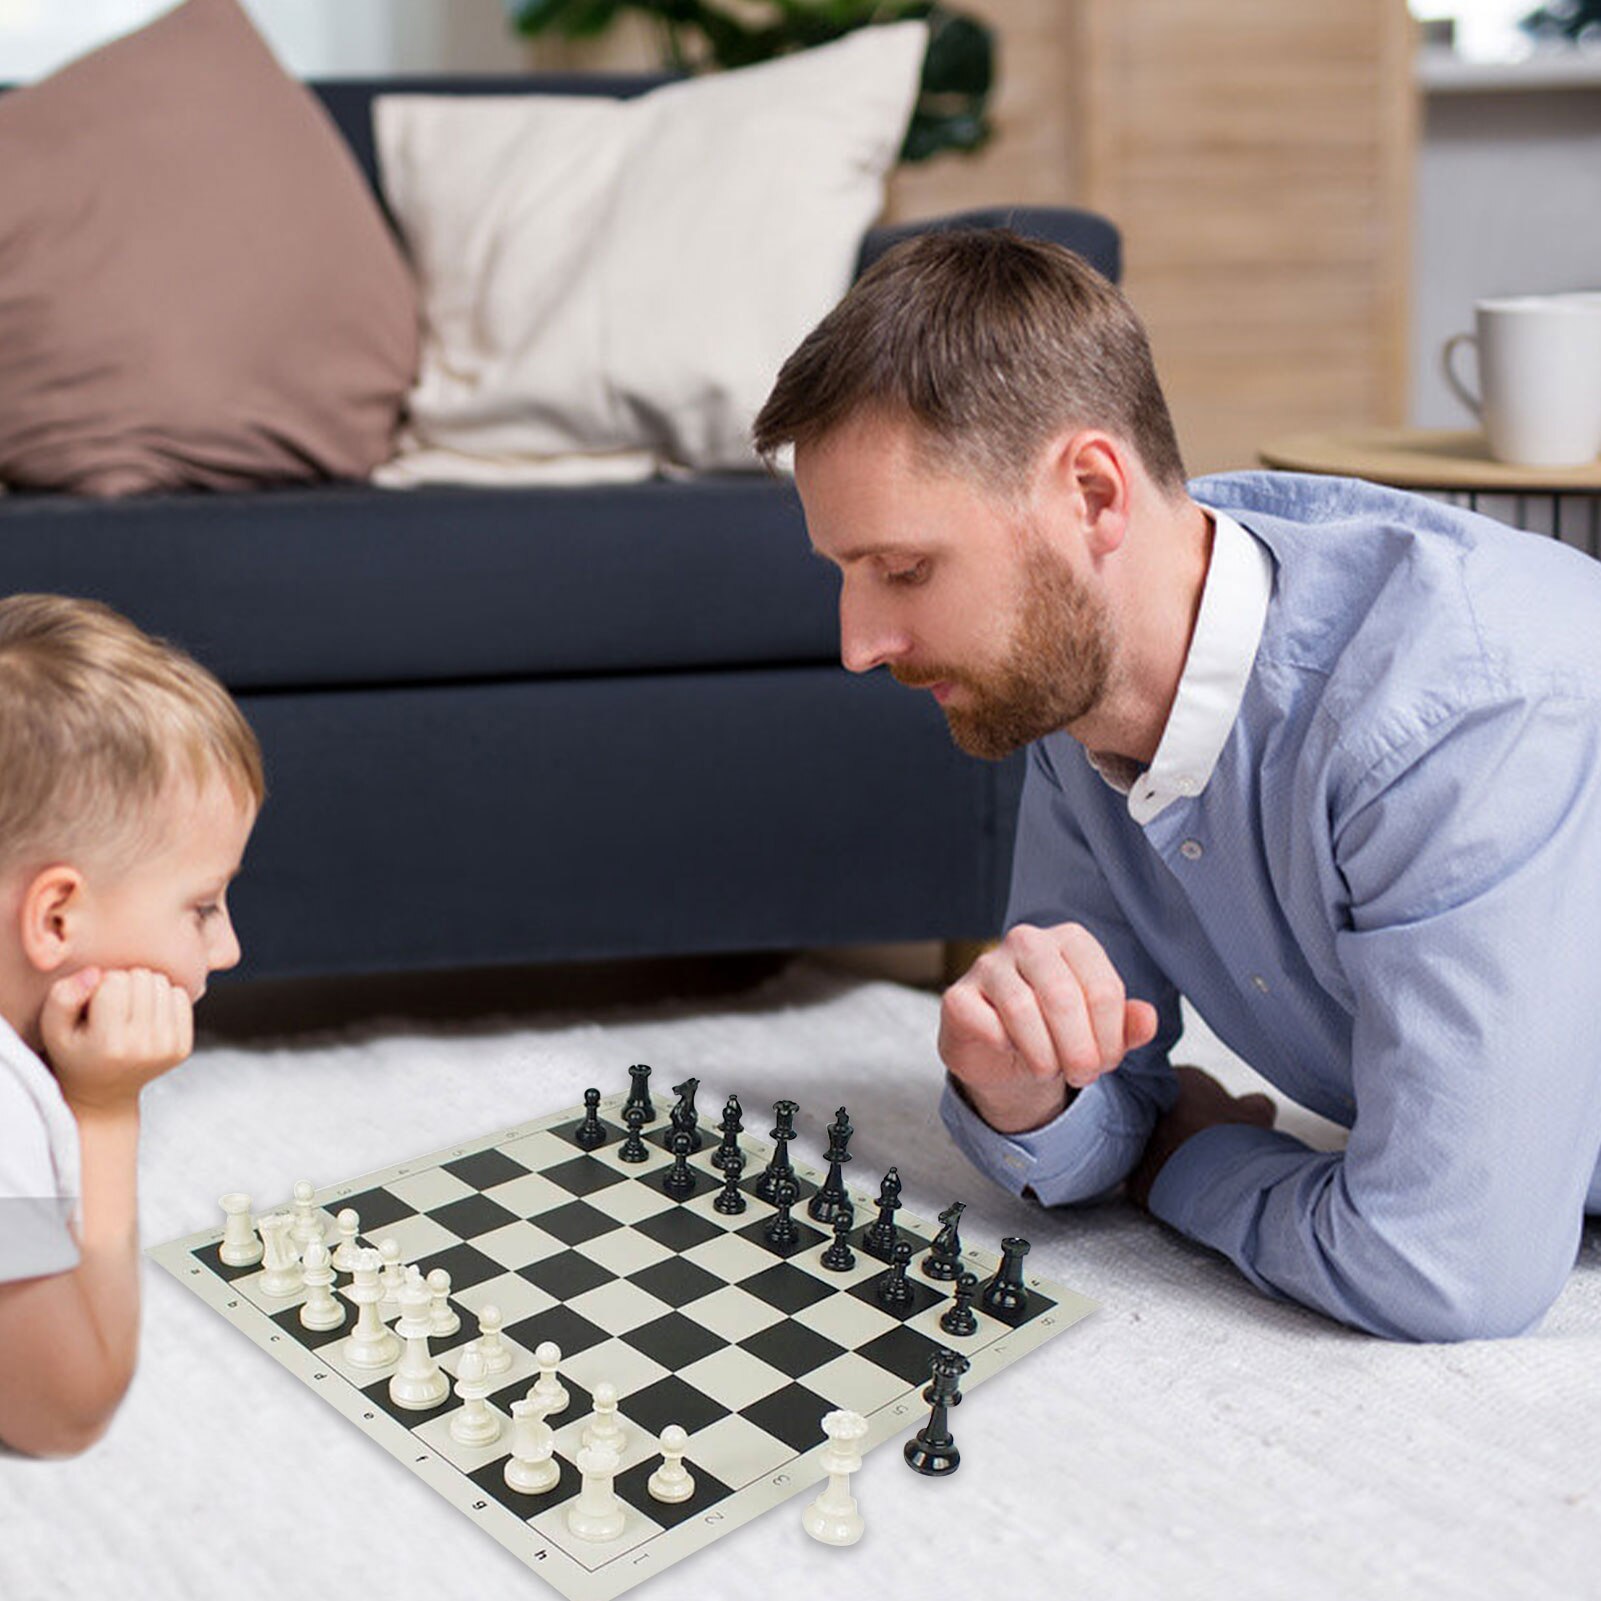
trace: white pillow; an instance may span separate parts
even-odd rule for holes
[[[395,484],[453,475],[483,481],[573,480],[572,455],[591,458],[595,478],[643,477],[663,462],[708,470],[755,466],[748,431],[785,358],[850,285],[861,237],[878,215],[917,92],[927,28],[918,22],[863,28],[834,43],[756,67],[670,84],[631,101],[571,96],[379,96],[374,115],[383,186],[420,278],[424,326],[421,364],[401,456],[378,475]]]

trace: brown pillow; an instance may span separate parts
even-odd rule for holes
[[[398,414],[417,364],[417,304],[410,272],[351,154],[313,95],[285,74],[234,0],[190,0],[150,25],[81,59],[41,82],[0,97],[0,482],[108,496],[187,485],[235,489],[266,481],[363,476],[391,454]]]

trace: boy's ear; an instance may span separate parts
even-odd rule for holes
[[[19,913],[21,942],[26,959],[40,973],[56,972],[69,958],[82,911],[85,885],[82,874],[71,865],[57,864],[41,870],[29,884],[23,895]]]

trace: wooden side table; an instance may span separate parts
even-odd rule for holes
[[[1302,434],[1273,441],[1257,452],[1264,465],[1274,469],[1355,477],[1418,492],[1563,541],[1601,558],[1601,460],[1576,468],[1559,469],[1512,466],[1490,458],[1481,432],[1376,427]]]

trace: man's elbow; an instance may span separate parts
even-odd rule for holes
[[[1471,1340],[1512,1338],[1529,1332],[1544,1318],[1560,1292],[1567,1276],[1533,1275],[1525,1271],[1494,1272],[1486,1265],[1486,1270],[1470,1279],[1429,1283],[1383,1317],[1379,1331],[1393,1338],[1420,1343],[1453,1343]]]

